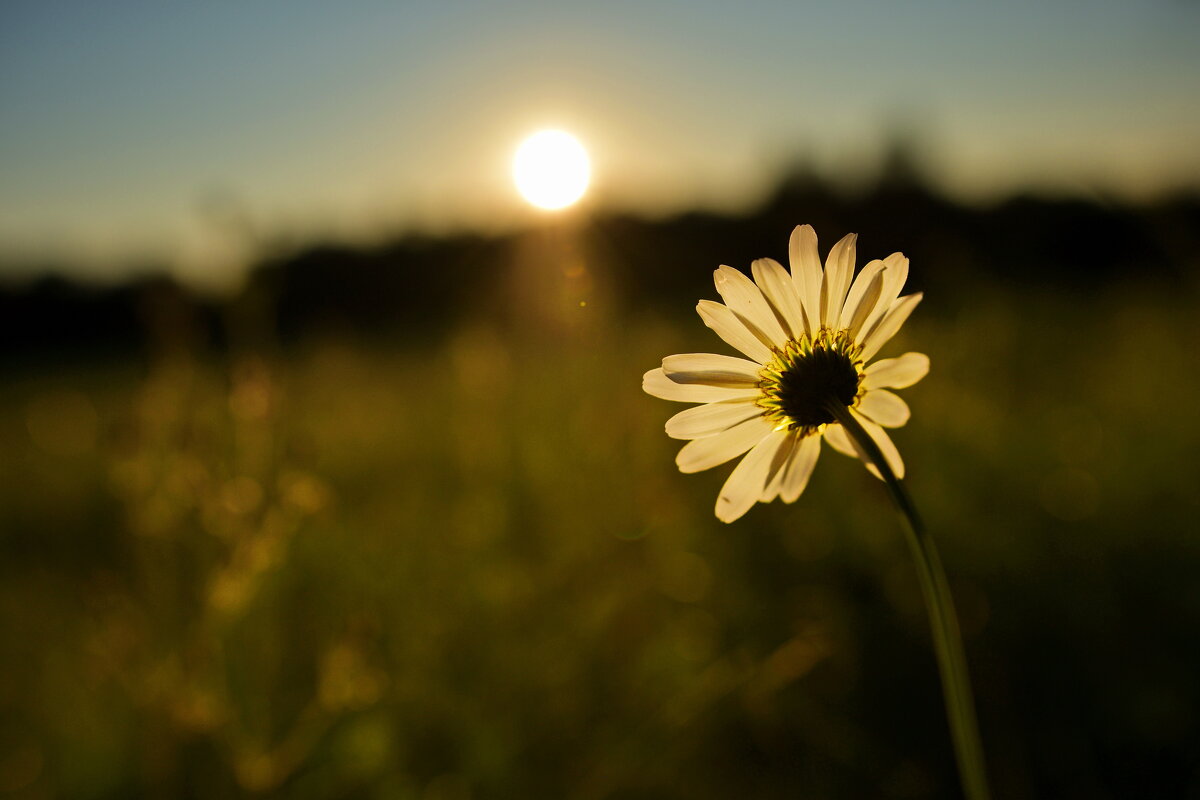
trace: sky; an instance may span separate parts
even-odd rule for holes
[[[760,198],[790,160],[805,159],[834,180],[852,182],[870,174],[886,137],[899,125],[922,136],[932,176],[942,188],[965,199],[986,200],[1019,189],[1146,196],[1200,182],[1200,4],[1193,0],[988,2],[937,0],[817,3],[633,2],[307,2],[303,0],[191,3],[168,0],[0,0],[0,269],[53,260],[101,277],[160,263],[195,283],[221,283],[263,242],[331,236],[365,239],[409,229],[503,229],[531,218],[511,185],[509,161],[524,135],[548,126],[574,132],[592,155],[594,181],[587,203],[658,214],[690,207],[740,209]]]

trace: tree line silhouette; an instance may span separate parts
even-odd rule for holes
[[[656,220],[608,210],[596,213],[573,229],[581,251],[601,263],[624,308],[638,310],[660,305],[668,314],[681,307],[679,298],[711,295],[711,268],[723,263],[746,268],[752,259],[769,255],[785,261],[787,234],[800,221],[815,225],[825,249],[845,232],[860,231],[860,262],[901,249],[920,264],[910,276],[913,289],[936,285],[944,295],[996,285],[1069,288],[1082,293],[1123,281],[1152,282],[1194,291],[1200,262],[1200,191],[1186,192],[1144,204],[1093,197],[1054,198],[1023,193],[987,207],[957,202],[931,188],[901,153],[892,157],[873,186],[855,193],[844,192],[804,168],[794,169],[758,207],[740,215],[693,211]],[[251,266],[245,286],[229,297],[211,298],[193,292],[164,273],[109,287],[88,286],[52,273],[31,281],[0,283],[0,359],[10,365],[58,357],[83,358],[144,353],[173,337],[185,336],[217,349],[227,346],[230,315],[256,314],[284,346],[317,331],[331,328],[359,335],[433,335],[475,312],[498,291],[523,239],[537,233],[527,230],[501,234],[405,235],[375,246],[316,242],[298,251],[268,256]]]

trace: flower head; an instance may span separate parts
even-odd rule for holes
[[[745,454],[725,483],[717,499],[716,517],[728,523],[742,516],[756,502],[795,501],[805,489],[819,456],[821,439],[840,452],[863,460],[876,477],[880,473],[836,420],[832,409],[847,408],[875,442],[898,478],[905,474],[902,459],[884,428],[904,426],[911,414],[906,403],[889,389],[909,387],[928,374],[929,357],[915,352],[870,363],[873,356],[896,333],[923,296],[919,293],[900,297],[908,272],[908,260],[900,253],[867,263],[855,278],[856,234],[847,235],[832,248],[822,270],[814,228],[805,224],[793,230],[789,250],[791,273],[771,258],[752,262],[753,281],[737,270],[722,265],[715,273],[716,288],[725,303],[701,300],[696,308],[706,325],[748,358],[711,354],[672,355],[643,377],[643,391],[662,399],[701,404],[678,413],[665,423],[668,436],[689,441],[680,451],[675,462],[684,473],[703,471]]]

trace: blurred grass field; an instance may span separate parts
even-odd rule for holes
[[[325,334],[290,348],[244,345],[223,358],[176,349],[143,366],[115,363],[25,371],[0,385],[0,796],[40,797],[701,798],[756,797],[956,797],[957,785],[924,612],[908,555],[882,486],[857,463],[826,449],[807,493],[794,505],[758,506],[733,527],[717,522],[711,508],[729,467],[689,476],[678,474],[662,423],[679,407],[641,394],[640,376],[668,353],[727,350],[687,312],[695,297],[659,315],[591,304],[555,328],[512,329],[480,316],[431,341],[370,341]],[[914,417],[895,437],[909,467],[909,484],[940,546],[960,607],[996,797],[1200,797],[1200,546],[1195,456],[1200,446],[1200,380],[1191,370],[1199,340],[1194,298],[1131,284],[1095,292],[987,290],[930,296],[885,356],[917,348],[933,358],[930,377],[905,393]]]

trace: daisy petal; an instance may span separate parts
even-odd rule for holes
[[[755,260],[752,264],[752,273],[756,283],[785,324],[785,331],[791,339],[798,339],[808,332],[807,320],[798,294],[794,284],[787,272],[777,261],[768,258]]]
[[[851,411],[879,448],[888,464],[894,473],[897,479],[903,479],[905,472],[904,463],[894,443],[884,429],[853,409]],[[882,477],[878,470],[873,464],[867,463],[868,470],[877,477]],[[860,454],[866,464],[867,459]]]
[[[757,388],[742,388],[731,386],[714,386],[702,384],[688,384],[678,383],[668,378],[660,367],[646,372],[643,378],[642,388],[647,394],[665,400],[690,403],[707,403],[740,399],[754,400],[761,393]]]
[[[789,435],[779,447],[772,462],[762,494],[758,498],[758,502],[767,503],[771,502],[780,494],[786,470],[797,444],[797,437]]]
[[[909,408],[903,399],[891,392],[881,389],[867,392],[858,405],[858,410],[867,417],[884,427],[900,427],[906,424],[911,415]]]
[[[923,293],[916,293],[898,299],[865,336],[859,338],[863,345],[862,359],[868,360],[889,340],[894,336],[923,297]]]
[[[824,431],[824,440],[837,451],[845,455],[855,458],[859,458],[859,453],[852,443],[844,428],[838,424],[828,424]]]
[[[810,435],[799,442],[794,448],[790,459],[787,465],[780,490],[781,498],[787,503],[795,502],[805,489],[817,462],[820,452],[820,437]]]
[[[863,385],[868,390],[882,388],[907,388],[920,380],[928,373],[930,366],[929,357],[923,353],[909,352],[897,358],[885,359],[873,363],[866,367]]]
[[[848,434],[843,426],[830,424],[825,430],[825,440],[838,451],[853,458],[861,460],[870,472],[877,478],[882,478],[880,473],[870,459],[866,452],[860,448],[857,442]],[[856,415],[860,423],[865,427],[870,421],[860,415]]]
[[[814,230],[809,224],[795,227],[789,242],[789,257],[793,281],[810,325],[809,335],[815,335],[819,326],[819,314],[822,279],[822,269],[818,251],[818,241]]]
[[[882,290],[884,266],[883,262],[876,260],[867,265],[859,275],[851,289],[841,314],[842,325],[846,328],[851,338],[856,338],[868,316],[874,312]]]
[[[899,252],[895,252],[883,260],[887,268],[887,279],[881,299],[886,302],[888,306],[898,298],[906,282],[909,271],[909,259]]]
[[[909,261],[902,253],[896,252],[884,259],[885,269],[883,274],[884,280],[880,295],[875,307],[868,315],[860,330],[869,331],[888,310],[896,300],[902,290],[907,279],[909,268]]]
[[[758,363],[735,357],[715,354],[696,353],[674,355],[664,358],[662,364],[663,371],[670,380],[682,384],[698,384],[745,389],[757,387],[760,378],[759,373],[762,368]]]
[[[722,522],[732,522],[744,515],[755,503],[763,491],[778,449],[790,435],[786,430],[773,431],[757,443],[735,468],[721,489],[715,508],[716,515]]]
[[[667,435],[676,439],[695,439],[719,434],[740,423],[755,416],[760,416],[764,411],[751,400],[734,400],[736,401],[710,403],[681,411],[669,419],[664,427]]]
[[[717,435],[693,440],[684,446],[676,456],[676,463],[681,472],[690,473],[702,471],[726,462],[744,453],[772,432],[773,426],[764,418],[760,416],[752,418]]]
[[[741,272],[728,266],[721,266],[714,274],[714,282],[726,305],[747,324],[747,328],[758,336],[768,347],[785,345],[788,338],[767,299],[753,281]]]
[[[840,311],[844,303],[854,270],[857,234],[848,234],[831,249],[827,258],[820,302],[820,315],[821,323],[835,329],[839,326]]]
[[[854,279],[841,311],[841,320],[849,320],[852,316],[870,283],[876,275],[886,270],[886,263],[878,258],[865,264]]]
[[[761,363],[765,363],[773,357],[769,348],[749,330],[739,317],[727,305],[707,300],[701,300],[697,306],[697,311],[707,326],[713,330],[727,343],[739,351]]]

